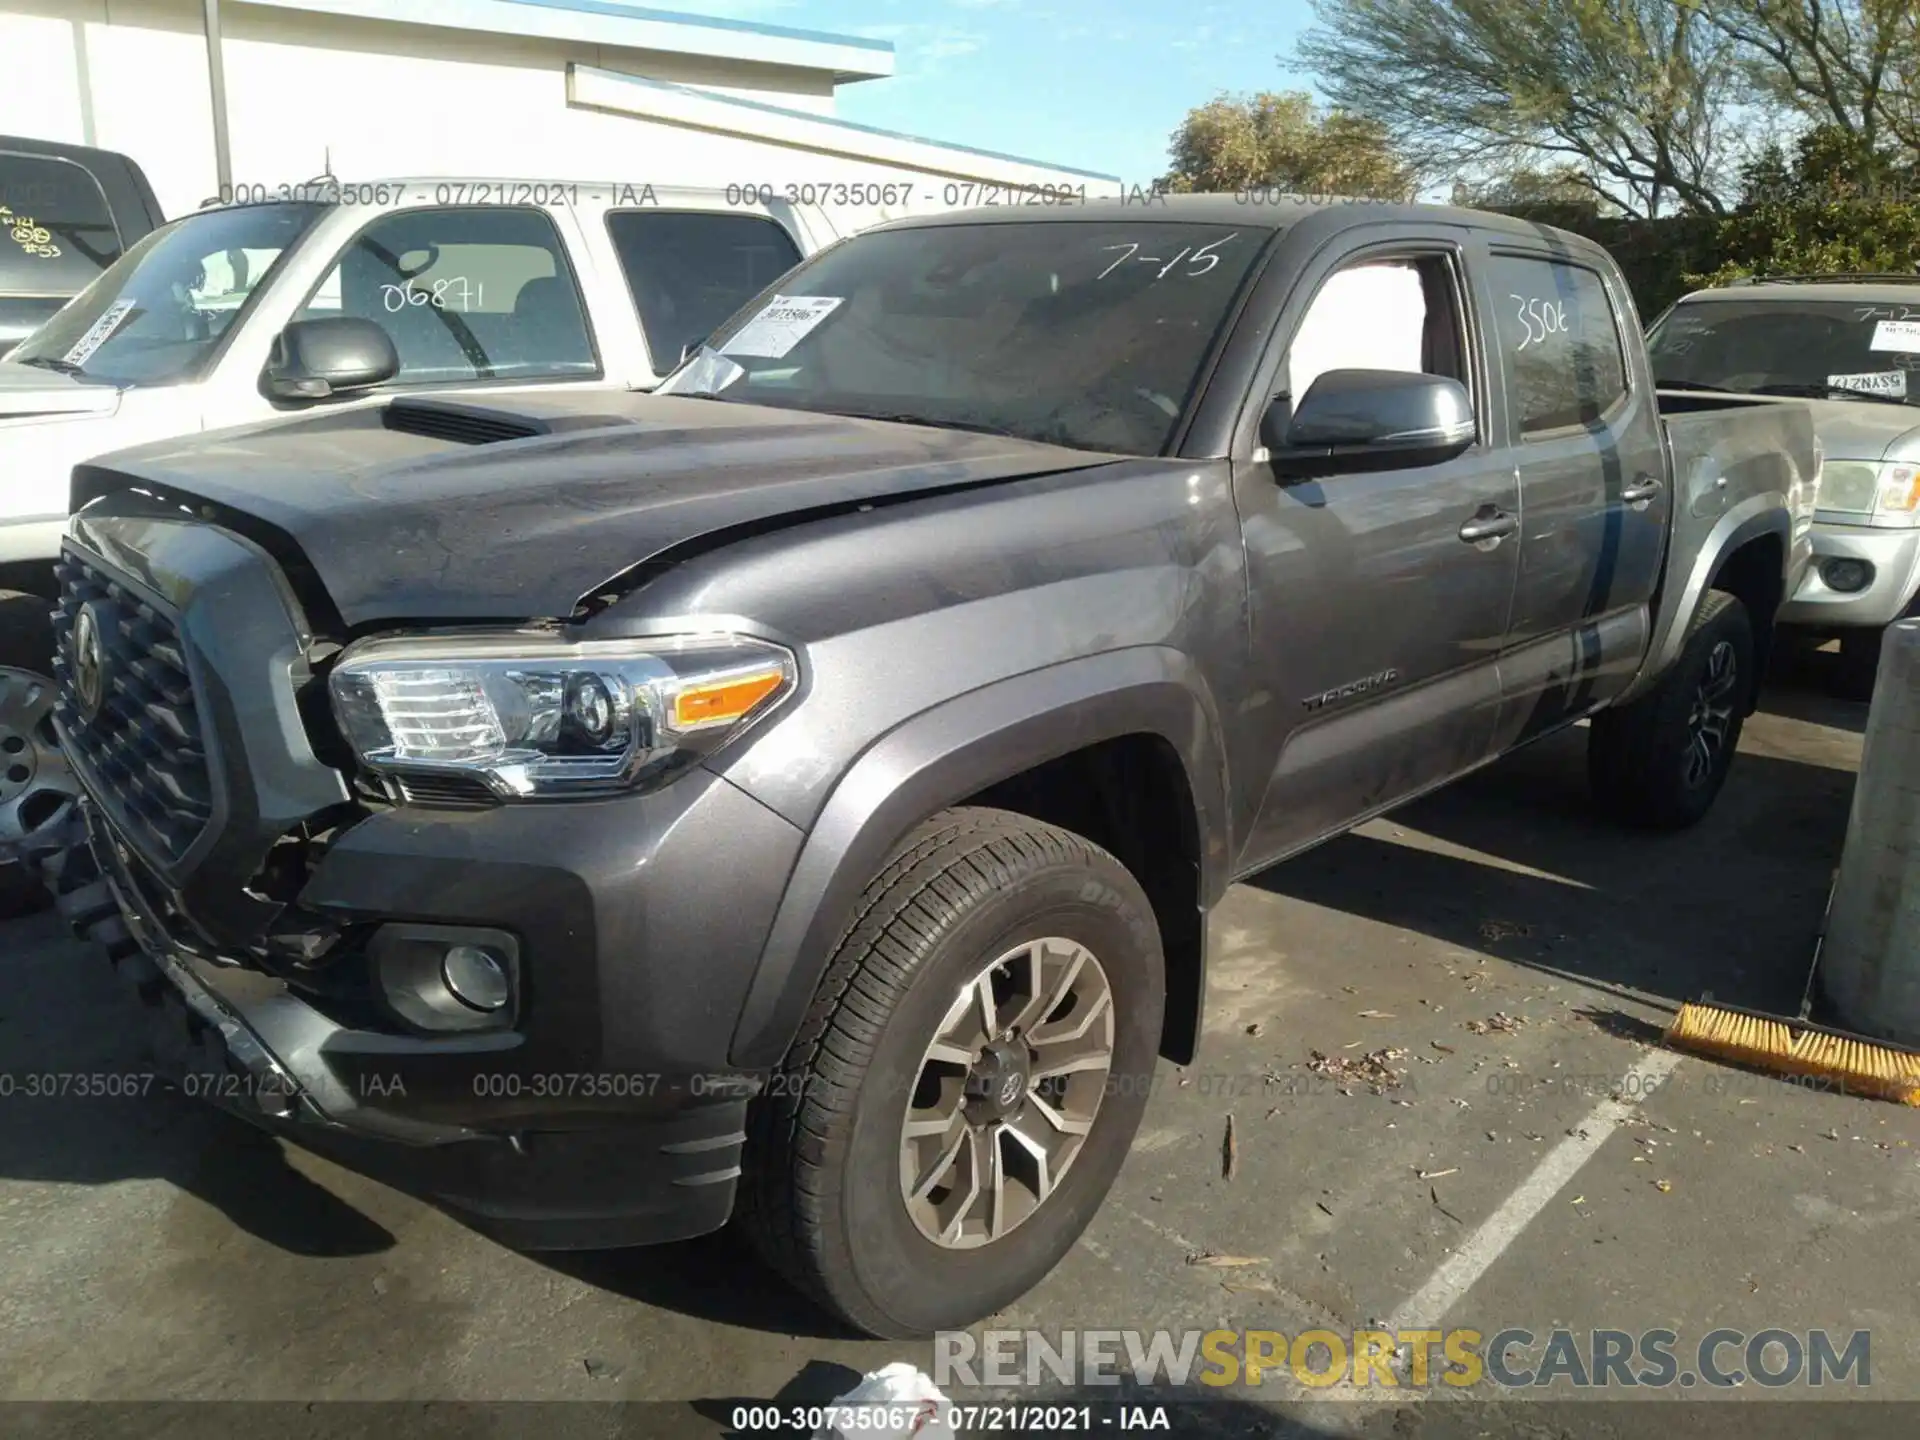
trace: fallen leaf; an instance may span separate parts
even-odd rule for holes
[[[1267,1263],[1267,1258],[1218,1254],[1203,1252],[1186,1257],[1186,1263],[1190,1266],[1214,1268],[1232,1268],[1253,1266]]]
[[[1233,1116],[1229,1114],[1226,1119],[1223,1147],[1223,1179],[1230,1181],[1234,1178],[1237,1167],[1237,1146]]]
[[[1524,1017],[1513,1016],[1502,1010],[1487,1019],[1466,1022],[1466,1026],[1472,1033],[1479,1034],[1499,1033],[1508,1034],[1514,1033],[1526,1023]]]
[[[1448,1046],[1437,1041],[1430,1041],[1431,1047],[1442,1054],[1451,1054],[1456,1053],[1455,1047]]]
[[[1579,1205],[1585,1203],[1585,1199],[1584,1195],[1580,1195],[1573,1198],[1569,1203],[1573,1205]]]
[[[1408,1052],[1402,1048],[1388,1047],[1369,1052],[1356,1059],[1328,1055],[1319,1051],[1311,1051],[1307,1067],[1311,1072],[1349,1083],[1364,1083],[1376,1094],[1400,1087],[1404,1073],[1394,1063],[1406,1059]]]
[[[1262,1030],[1262,1023],[1257,1021],[1246,1026],[1245,1033],[1250,1036],[1259,1036]]]
[[[1671,1182],[1664,1180],[1656,1180],[1654,1183],[1656,1189],[1663,1193],[1670,1193],[1673,1188]]]

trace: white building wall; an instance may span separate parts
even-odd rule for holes
[[[318,175],[327,163],[342,180],[437,174],[714,185],[785,179],[785,156],[758,152],[750,139],[703,136],[609,112],[568,106],[568,65],[576,62],[831,116],[832,80],[822,72],[744,64],[723,59],[377,22],[227,2],[222,9],[231,170],[236,185],[295,183]],[[192,210],[217,190],[206,52],[198,0],[0,0],[0,132],[100,146],[128,153],[142,166],[168,216]],[[801,178],[825,178],[807,165]]]

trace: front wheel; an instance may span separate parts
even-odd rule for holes
[[[1755,683],[1753,633],[1746,609],[1737,596],[1710,590],[1691,623],[1680,654],[1652,689],[1625,706],[1601,712],[1591,723],[1589,738],[1589,780],[1596,801],[1603,810],[1626,822],[1652,829],[1679,830],[1700,821],[1710,808],[1729,773]]]
[[[60,750],[50,717],[56,691],[51,677],[53,645],[49,603],[37,596],[0,590],[0,921],[41,909],[50,899],[35,870],[15,857],[20,847],[32,845],[37,835],[51,830],[73,805],[78,787]]]
[[[1114,857],[1080,836],[1003,811],[957,808],[920,826],[866,890],[855,925],[839,945],[791,1051],[754,1111],[742,1185],[740,1220],[761,1253],[794,1284],[853,1325],[875,1336],[904,1338],[967,1325],[1008,1305],[1052,1270],[1094,1215],[1118,1172],[1144,1109],[1155,1067],[1164,1001],[1164,963],[1155,916],[1137,881]]]

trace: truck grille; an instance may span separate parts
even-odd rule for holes
[[[68,553],[56,568],[62,594],[53,618],[57,645],[55,669],[60,694],[54,712],[73,754],[101,791],[94,798],[132,839],[169,863],[178,862],[205,830],[212,813],[211,781],[202,728],[179,634],[173,621],[104,571]],[[91,608],[100,641],[100,699],[90,716],[77,683],[74,626],[83,608]]]

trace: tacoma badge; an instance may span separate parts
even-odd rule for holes
[[[1310,711],[1317,710],[1331,703],[1353,697],[1396,682],[1401,677],[1398,669],[1390,668],[1303,699],[1303,707]]]

